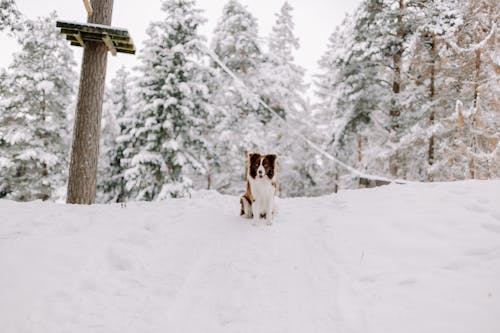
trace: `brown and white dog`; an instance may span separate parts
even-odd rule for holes
[[[265,219],[267,224],[272,224],[273,218],[276,210],[274,197],[278,190],[278,185],[276,173],[276,164],[277,154],[272,154],[262,155],[258,153],[251,153],[247,155],[246,170],[246,191],[240,199],[240,204],[241,208],[240,215],[247,218],[253,218],[255,225],[259,219]]]

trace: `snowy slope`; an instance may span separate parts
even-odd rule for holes
[[[156,203],[133,203],[126,206],[70,206],[36,202],[30,203],[0,202],[0,332],[380,332],[454,332],[500,333],[500,180],[451,183],[389,186],[375,189],[346,191],[333,196],[279,200],[280,213],[273,226],[254,226],[238,216],[238,198],[210,192],[199,192],[191,199],[180,199]]]

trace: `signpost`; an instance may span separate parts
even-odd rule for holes
[[[70,163],[67,196],[67,203],[78,204],[94,204],[96,195],[97,173],[101,119],[108,51],[114,55],[119,52],[135,54],[135,48],[127,29],[110,27],[112,14],[113,0],[92,0],[92,6],[88,0],[83,0],[88,14],[87,23],[79,23],[63,21],[58,21],[57,25],[72,45],[84,48],[80,79],[77,107],[73,132],[73,138]]]

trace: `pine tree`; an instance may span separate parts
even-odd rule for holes
[[[447,67],[452,69],[456,84],[455,90],[459,90],[457,98],[460,102],[456,112],[443,120],[448,124],[456,124],[454,133],[445,139],[440,151],[443,158],[453,161],[461,161],[453,169],[449,169],[449,175],[441,171],[442,177],[458,179],[471,178],[477,178],[481,179],[498,177],[500,171],[498,167],[500,156],[499,148],[500,136],[498,129],[500,125],[500,93],[498,76],[499,70],[498,62],[495,57],[500,39],[498,32],[498,13],[500,5],[497,1],[487,0],[467,1],[460,6],[461,14],[460,24],[454,30],[454,37],[443,39],[442,42],[448,45],[453,53],[446,58]]]
[[[293,9],[286,1],[281,9],[279,14],[276,14],[276,21],[269,38],[269,49],[265,60],[261,66],[260,75],[263,84],[266,88],[264,94],[264,99],[271,108],[280,115],[284,117],[288,115],[295,117],[304,112],[305,101],[303,96],[307,87],[304,83],[304,78],[305,70],[294,63],[294,57],[293,53],[299,48],[299,39],[293,34],[294,25],[291,13]]]
[[[495,63],[492,51],[495,44],[495,13],[499,5],[491,0],[463,2],[452,0],[364,0],[354,16],[351,32],[346,30],[347,23],[332,36],[329,48],[321,63],[322,73],[317,79],[319,101],[318,111],[324,122],[331,120],[333,130],[331,151],[349,164],[372,173],[423,181],[458,179],[466,177],[491,177],[496,171],[498,132],[494,128],[498,122],[495,107],[498,103],[495,80]],[[460,112],[454,112],[456,99],[464,102]],[[341,183],[352,186],[343,178],[341,173]]]
[[[198,28],[204,21],[193,0],[170,0],[162,2],[162,9],[166,14],[164,21],[152,23],[148,29],[149,37],[145,44],[145,51],[141,56],[142,64],[139,68],[141,75],[138,91],[140,101],[138,105],[140,112],[134,123],[132,146],[137,152],[130,161],[130,167],[125,171],[126,187],[130,192],[131,198],[139,200],[151,200],[161,198],[185,196],[193,184],[186,176],[186,167],[202,172],[206,166],[206,146],[201,131],[208,113],[206,108],[209,90],[205,82],[206,71],[201,60],[200,44],[205,40],[198,34]]]
[[[407,16],[413,17],[413,26],[411,26],[413,37],[408,45],[405,59],[407,70],[405,74],[408,78],[406,82],[407,99],[405,131],[400,137],[400,155],[405,162],[405,178],[411,179],[433,181],[437,175],[436,171],[447,166],[440,164],[439,147],[442,143],[442,139],[450,132],[448,128],[442,126],[441,119],[454,108],[453,104],[457,97],[457,90],[451,86],[445,87],[449,74],[443,65],[443,59],[449,52],[443,40],[451,37],[460,18],[459,13],[460,4],[453,0],[427,0],[409,4]]]
[[[387,163],[377,163],[372,159],[381,153],[380,148],[387,141],[389,130],[389,102],[392,95],[388,78],[389,53],[385,51],[388,43],[382,35],[380,18],[384,9],[383,3],[379,1],[364,1],[353,16],[347,15],[342,23],[330,37],[327,51],[319,62],[321,73],[316,76],[317,95],[320,99],[317,107],[320,118],[319,128],[327,127],[329,142],[326,148],[337,158],[348,164],[361,170],[377,168],[378,173],[384,173],[383,166]],[[331,184],[335,189],[340,185],[351,187],[356,186],[361,180],[334,164],[327,164],[322,183]]]
[[[315,167],[311,161],[316,161],[316,154],[305,144],[290,134],[288,125],[301,132],[310,134],[315,132],[311,123],[307,123],[304,119],[310,118],[308,102],[305,97],[307,86],[304,82],[305,70],[295,63],[294,54],[299,48],[299,40],[294,34],[294,24],[292,15],[293,7],[286,1],[281,8],[279,13],[275,14],[276,20],[268,40],[268,50],[260,67],[259,75],[262,87],[261,97],[278,115],[286,119],[288,126],[275,118],[265,123],[264,133],[273,133],[273,136],[267,135],[262,137],[263,141],[258,144],[265,151],[272,151],[278,153],[279,157],[280,170],[281,194],[285,196],[308,195],[313,194],[313,187],[317,185],[311,169]],[[302,156],[298,160],[296,156]]]
[[[214,118],[218,119],[217,124],[213,132],[212,145],[211,173],[215,175],[212,180],[214,188],[229,193],[238,193],[242,187],[235,187],[234,184],[241,184],[245,173],[244,165],[245,151],[258,150],[258,145],[254,143],[260,140],[263,132],[261,122],[269,121],[270,117],[269,112],[261,107],[255,92],[262,90],[259,72],[263,59],[258,33],[257,21],[253,16],[242,4],[235,0],[231,0],[224,6],[222,15],[214,31],[211,47],[222,62],[245,84],[246,88],[242,87],[213,62],[215,79],[211,87],[215,113]]]
[[[52,14],[48,17],[25,21],[23,31],[19,32],[18,39],[22,48],[19,53],[14,54],[14,59],[7,72],[3,72],[2,89],[5,94],[0,107],[0,146],[2,150],[1,179],[6,182],[2,185],[2,190],[10,198],[17,200],[54,199],[56,189],[64,185],[67,165],[68,143],[68,129],[66,119],[69,105],[74,92],[74,78],[77,76],[73,69],[75,65],[72,52],[55,27],[56,14]]]
[[[264,56],[262,52],[258,35],[258,27],[256,18],[240,3],[235,0],[229,0],[223,9],[223,13],[214,31],[211,47],[219,58],[245,85],[248,89],[241,89],[233,79],[223,71],[219,70],[218,77],[217,98],[222,99],[220,107],[234,110],[226,112],[231,115],[233,119],[228,119],[234,126],[240,116],[246,116],[251,113],[257,113],[269,120],[269,112],[262,109],[255,94],[261,87],[259,72]]]
[[[21,18],[21,14],[17,8],[15,0],[0,0],[0,32],[6,30],[12,33],[21,30],[21,26],[20,24]]]
[[[126,161],[124,153],[130,143],[130,133],[133,122],[132,95],[131,79],[130,74],[125,67],[121,67],[116,73],[115,77],[111,80],[110,85],[106,91],[106,97],[103,109],[103,115],[101,137],[100,167],[98,188],[101,193],[102,201],[123,202],[126,197],[124,174]]]
[[[261,51],[258,40],[258,30],[257,21],[253,15],[240,3],[236,0],[229,0],[223,9],[223,14],[214,31],[214,36],[212,42],[212,48],[224,64],[235,73],[241,74],[245,74],[257,69],[261,59]]]

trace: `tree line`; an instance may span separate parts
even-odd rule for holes
[[[300,45],[294,33],[293,8],[286,1],[278,13],[271,33],[263,39],[259,34],[257,19],[237,0],[227,1],[210,41],[199,33],[199,28],[206,20],[193,0],[161,0],[163,19],[150,24],[134,70],[120,69],[107,87],[103,113],[98,185],[99,201],[153,200],[188,196],[193,189],[207,188],[233,194],[243,191],[245,151],[275,152],[279,154],[281,193],[285,196],[328,194],[338,189],[372,185],[370,181],[353,175],[321,156],[292,134],[258,102],[259,97],[292,126],[337,158],[360,170],[387,177],[423,181],[495,178],[500,176],[499,128],[500,124],[498,42],[497,24],[499,4],[492,0],[366,0],[332,32],[312,85],[305,82],[305,70],[295,62],[294,53]],[[13,0],[1,0],[0,5],[1,28],[16,37],[21,47],[9,67],[0,71],[0,196],[18,200],[60,200],[64,196],[77,77],[72,52],[55,27],[55,13],[46,18],[26,19],[17,11]],[[226,66],[240,78],[249,89],[243,89],[204,52],[210,48]],[[317,94],[313,101],[307,96]]]

